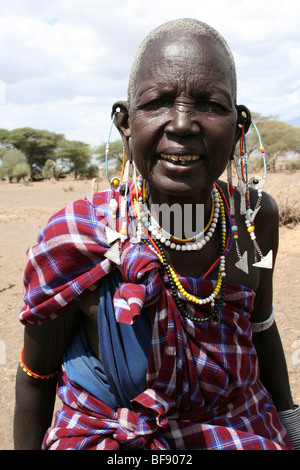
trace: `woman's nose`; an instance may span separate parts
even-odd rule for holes
[[[165,127],[165,131],[170,134],[175,134],[181,136],[200,134],[200,127],[198,122],[196,122],[190,110],[185,109],[185,107],[177,107],[170,110],[169,121]]]

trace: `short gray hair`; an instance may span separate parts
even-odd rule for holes
[[[145,53],[149,46],[155,41],[169,34],[178,33],[184,33],[187,37],[204,36],[212,39],[224,49],[227,56],[231,77],[233,98],[236,102],[237,92],[237,83],[235,63],[232,53],[225,39],[213,28],[207,24],[197,20],[188,18],[183,18],[185,19],[172,20],[156,28],[147,35],[140,45],[136,53],[132,66],[129,78],[128,87],[128,102],[130,103],[134,97],[138,75],[142,60]]]

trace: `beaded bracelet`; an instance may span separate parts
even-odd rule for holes
[[[23,359],[23,354],[24,348],[23,346],[21,352],[20,357],[19,364],[23,371],[30,377],[37,379],[49,379],[57,375],[58,371],[52,373],[47,375],[40,375],[33,372],[26,366]]]
[[[274,309],[273,307],[270,315],[265,321],[261,322],[251,322],[252,327],[252,331],[255,333],[264,331],[268,329],[272,326],[275,321],[274,313]]]
[[[282,424],[286,430],[290,441],[295,450],[300,450],[300,406],[295,404],[293,409],[278,412],[280,419]]]

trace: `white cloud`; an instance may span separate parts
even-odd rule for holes
[[[300,14],[300,0],[273,1],[263,0],[213,0],[187,0],[180,2],[165,0],[72,0],[44,2],[37,0],[1,0],[0,47],[1,63],[0,82],[6,84],[6,89],[1,91],[1,96],[6,98],[0,104],[0,127],[9,128],[28,126],[64,133],[67,138],[85,141],[94,144],[105,141],[109,124],[111,103],[126,96],[127,80],[132,59],[138,44],[149,31],[166,20],[182,17],[194,17],[209,23],[221,32],[227,40],[236,58],[239,87],[239,101],[262,114],[277,114],[287,119],[299,115],[300,33],[298,25]]]
[[[101,61],[105,53],[105,49],[99,42],[96,31],[86,27],[79,29],[73,25],[57,22],[54,26],[34,18],[15,18],[9,16],[0,20],[1,60],[5,65],[3,72],[3,78],[9,83],[25,78],[44,77],[58,72],[72,74],[87,74],[93,71],[95,62]]]

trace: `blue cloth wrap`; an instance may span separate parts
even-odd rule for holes
[[[146,389],[146,374],[152,331],[151,320],[145,308],[140,317],[132,326],[116,322],[113,304],[113,296],[123,280],[119,271],[114,271],[101,280],[98,313],[98,330],[101,356],[102,362],[95,357],[87,341],[83,325],[81,325],[63,359],[66,372],[70,380],[83,388],[88,392],[114,409],[121,407],[130,408],[130,401]]]

